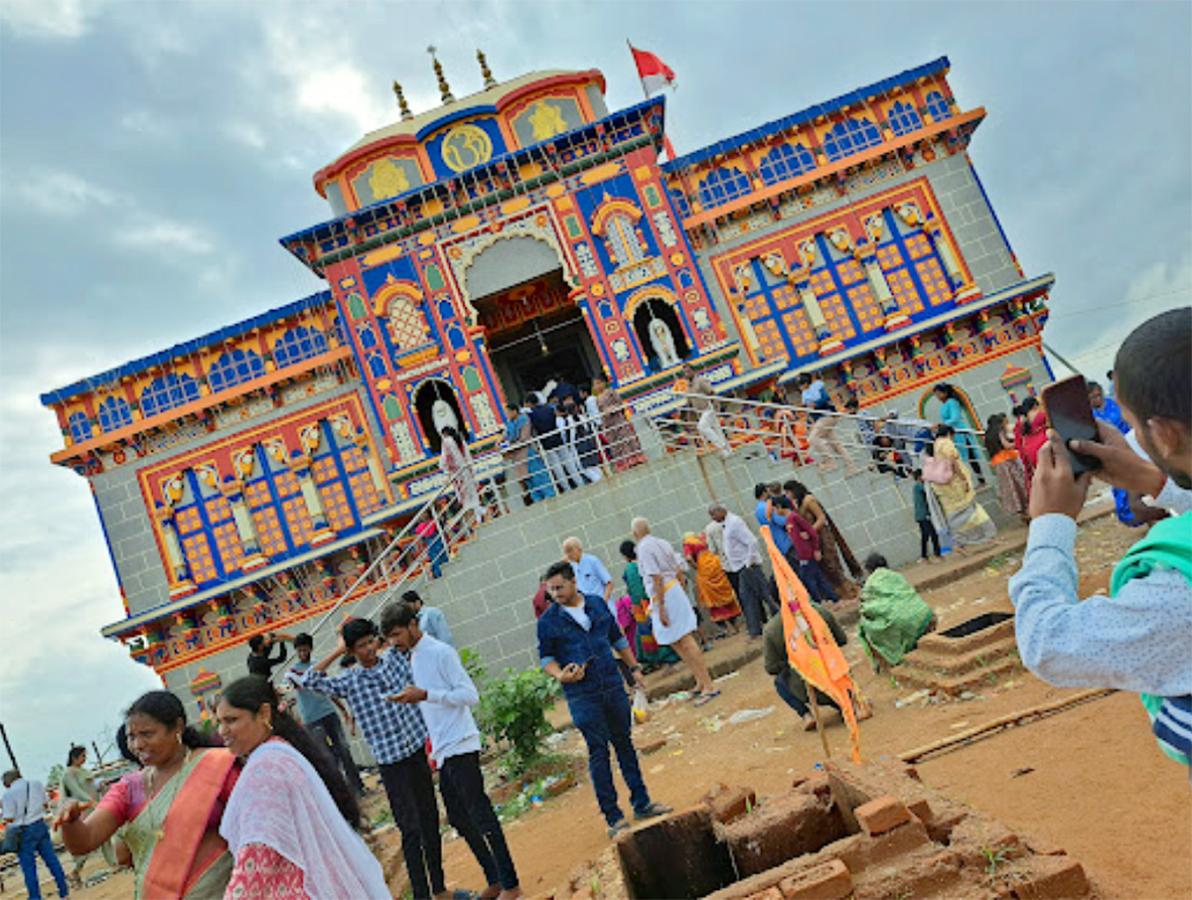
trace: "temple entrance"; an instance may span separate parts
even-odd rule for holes
[[[521,403],[529,392],[541,390],[551,379],[563,379],[575,385],[585,384],[602,375],[602,368],[581,310],[570,298],[561,269],[472,302],[486,331],[489,356],[507,401]]]

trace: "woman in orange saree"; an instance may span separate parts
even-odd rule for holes
[[[127,712],[126,723],[129,746],[145,768],[127,775],[114,785],[84,820],[81,815],[89,804],[69,803],[57,817],[64,843],[72,853],[88,853],[121,830],[121,836],[131,852],[135,876],[134,889],[136,898],[188,898],[194,900],[223,897],[232,869],[232,860],[217,828],[239,771],[234,758],[226,749],[202,747],[202,737],[186,724],[182,703],[169,691],[151,691],[137,700]]]
[[[704,536],[687,533],[683,540],[683,552],[695,570],[698,602],[708,610],[712,621],[718,624],[732,623],[734,634],[740,627],[735,623],[742,611],[732,587],[723,569],[719,558],[709,550]]]

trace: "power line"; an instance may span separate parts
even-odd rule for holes
[[[1192,284],[1190,286],[1136,298],[1104,304],[1049,316],[1049,321],[1079,315],[1125,306],[1139,304],[1169,296],[1188,293],[1192,292]]]

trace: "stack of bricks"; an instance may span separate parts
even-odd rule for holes
[[[921,785],[912,767],[829,763],[826,770],[797,780],[789,792],[759,803],[750,789],[719,785],[698,805],[625,834],[594,863],[585,867],[550,897],[613,900],[638,898],[708,896],[716,900],[867,900],[896,897],[993,898],[1016,900],[1089,897],[1092,891],[1080,864],[1060,850],[1031,840]]]

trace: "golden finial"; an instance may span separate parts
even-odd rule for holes
[[[407,102],[401,84],[395,80],[392,84],[392,88],[398,103],[402,120],[408,120],[414,117]]]
[[[437,49],[432,45],[427,48],[427,52],[432,56],[434,70],[436,74],[441,95],[441,102],[446,103],[453,102],[455,99],[445,78],[441,64],[438,60],[436,55]]]
[[[484,81],[485,90],[494,87],[498,84],[497,83],[490,70],[487,63],[486,56],[483,51],[477,49],[476,53],[476,57],[479,63]]]

